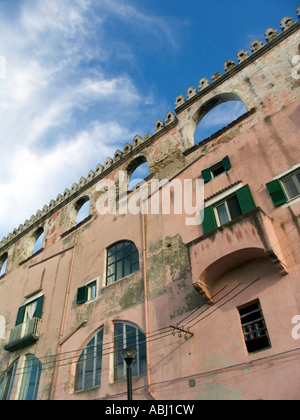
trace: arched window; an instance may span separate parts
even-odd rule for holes
[[[1,376],[0,377],[0,400],[9,400],[10,398],[15,376],[18,363],[17,359],[6,372]]]
[[[40,377],[42,369],[42,366],[39,360],[35,356],[31,355],[27,355],[25,359],[24,368],[23,366],[22,372],[23,372],[20,392],[19,399],[22,400],[28,400],[28,401],[37,399],[39,385]]]
[[[137,249],[134,243],[130,241],[121,241],[107,248],[106,284],[109,285],[139,270],[139,254]]]
[[[203,105],[195,117],[197,127],[194,133],[194,142],[197,144],[207,138],[216,133],[220,130],[228,126],[241,116],[247,112],[247,110],[244,104],[237,95],[228,93],[213,98]]]
[[[90,201],[89,197],[85,196],[78,200],[75,205],[75,208],[77,212],[76,220],[75,225],[76,226],[82,222],[89,217],[90,213]]]
[[[44,230],[42,227],[35,232],[34,237],[35,241],[33,254],[34,254],[38,252],[42,249],[43,245],[44,237]]]
[[[97,387],[99,387],[101,383],[102,355],[103,341],[103,328],[101,328],[92,338],[87,344],[83,350],[77,362],[76,366],[75,389],[78,392]]]
[[[139,156],[131,162],[127,169],[128,177],[128,190],[133,190],[137,185],[138,184],[150,175],[150,172],[147,160],[144,156]]]
[[[6,272],[7,265],[8,259],[8,254],[7,253],[3,254],[0,258],[0,277],[4,275]]]
[[[126,348],[132,348],[137,350],[136,356],[132,363],[132,376],[135,377],[140,376],[147,373],[147,369],[146,346],[146,336],[140,328],[133,324],[126,322],[116,322],[114,330],[114,341],[115,345],[114,358],[114,381],[122,380],[126,378],[126,364],[121,355],[120,351]]]

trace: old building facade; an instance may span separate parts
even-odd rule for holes
[[[186,97],[180,95],[176,98],[175,111],[168,112],[165,119],[156,121],[154,134],[136,137],[84,178],[61,194],[0,242],[0,399],[67,399],[72,400],[91,399],[126,400],[126,367],[120,354],[121,348],[132,347],[138,351],[132,367],[134,398],[143,400],[272,399],[300,399],[300,302],[300,153],[299,144],[300,122],[300,76],[298,72],[300,49],[300,23],[288,17],[280,21],[282,32],[270,27],[265,34],[266,43],[255,41],[251,44],[252,55],[244,50],[238,53],[238,64],[231,60],[226,61],[224,74],[217,73],[209,80],[201,78],[198,88],[189,87]],[[240,100],[247,110],[242,116],[209,138],[195,142],[195,132],[203,117],[221,103]],[[189,192],[195,197],[202,190],[204,203],[195,220],[177,206]],[[150,171],[141,186],[129,191],[128,185],[131,175],[146,162]]]

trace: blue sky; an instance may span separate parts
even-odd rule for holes
[[[281,33],[280,20],[287,15],[297,20],[296,11],[300,0],[220,1],[179,0],[0,0],[0,199],[0,238],[6,235],[74,183],[110,156],[127,142],[131,143],[136,134],[143,136],[153,132],[156,119],[164,120],[167,113],[175,109],[175,100],[178,95],[186,96],[187,89],[191,86],[198,88],[198,82],[203,77],[209,78],[218,71],[224,74],[224,64],[227,59],[235,60],[239,50],[245,49],[251,54],[250,43],[259,38],[265,43],[264,34],[267,28],[274,27]],[[205,129],[214,131],[216,118],[205,121]],[[229,122],[239,109],[227,110]]]

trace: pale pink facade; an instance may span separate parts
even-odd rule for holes
[[[239,62],[211,83],[201,80],[199,91],[190,87],[186,98],[178,96],[174,113],[168,112],[165,123],[159,119],[155,125],[155,134],[142,137],[136,136],[132,145],[128,144],[112,158],[75,184],[0,243],[0,267],[8,263],[0,278],[0,316],[5,325],[5,334],[0,335],[0,398],[5,399],[93,399],[126,400],[126,381],[120,366],[117,374],[116,356],[118,349],[116,338],[117,324],[126,345],[126,325],[140,334],[137,376],[133,378],[134,399],[180,400],[239,399],[300,399],[300,329],[296,328],[300,320],[300,83],[291,60],[299,53],[300,23],[287,20],[283,31],[265,44],[253,46],[253,55],[239,54]],[[130,175],[139,164],[147,161],[151,175],[146,180],[150,186],[151,179],[186,180],[204,179],[204,223],[196,225],[187,224],[187,214],[173,214],[178,197],[171,192],[171,214],[99,214],[100,181],[110,179],[118,185],[120,170]],[[221,131],[196,145],[193,135],[203,116],[218,104],[232,100],[242,100],[248,112]],[[121,276],[115,279],[117,248],[110,248],[121,241],[135,245],[138,252]],[[90,202],[89,217],[75,226],[76,212],[85,201]],[[33,255],[34,242],[42,231],[44,235],[42,249]],[[26,384],[26,366],[36,387]],[[78,295],[80,289],[88,292],[80,303]],[[99,347],[90,342],[97,334]],[[36,319],[36,330],[32,329],[32,319]],[[152,200],[150,193],[143,206]]]

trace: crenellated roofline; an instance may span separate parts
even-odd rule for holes
[[[256,40],[251,43],[250,48],[252,53],[251,55],[245,50],[240,50],[237,55],[237,64],[231,58],[225,62],[224,67],[225,74],[218,72],[211,76],[212,83],[206,78],[201,78],[198,84],[199,92],[195,87],[191,86],[187,89],[186,98],[182,95],[177,96],[175,102],[175,112],[169,111],[166,115],[164,120],[158,119],[155,123],[154,128],[155,134],[148,134],[143,137],[136,135],[133,140],[132,144],[128,143],[125,144],[123,150],[117,150],[113,157],[107,157],[103,164],[99,164],[96,169],[89,172],[87,177],[81,177],[78,183],[74,183],[70,189],[65,189],[64,193],[57,196],[56,200],[52,200],[28,220],[15,229],[0,241],[0,250],[6,248],[14,243],[33,229],[39,226],[56,212],[70,202],[80,196],[100,180],[107,176],[119,166],[133,158],[136,154],[141,152],[150,144],[176,126],[178,122],[178,118],[179,114],[208,93],[220,85],[253,62],[280,43],[300,28],[300,21],[297,22],[291,17],[284,17],[280,22],[282,33],[280,33],[274,28],[268,28],[265,32],[264,36],[267,43],[265,44],[260,40]],[[300,5],[297,10],[297,15],[300,20]]]

